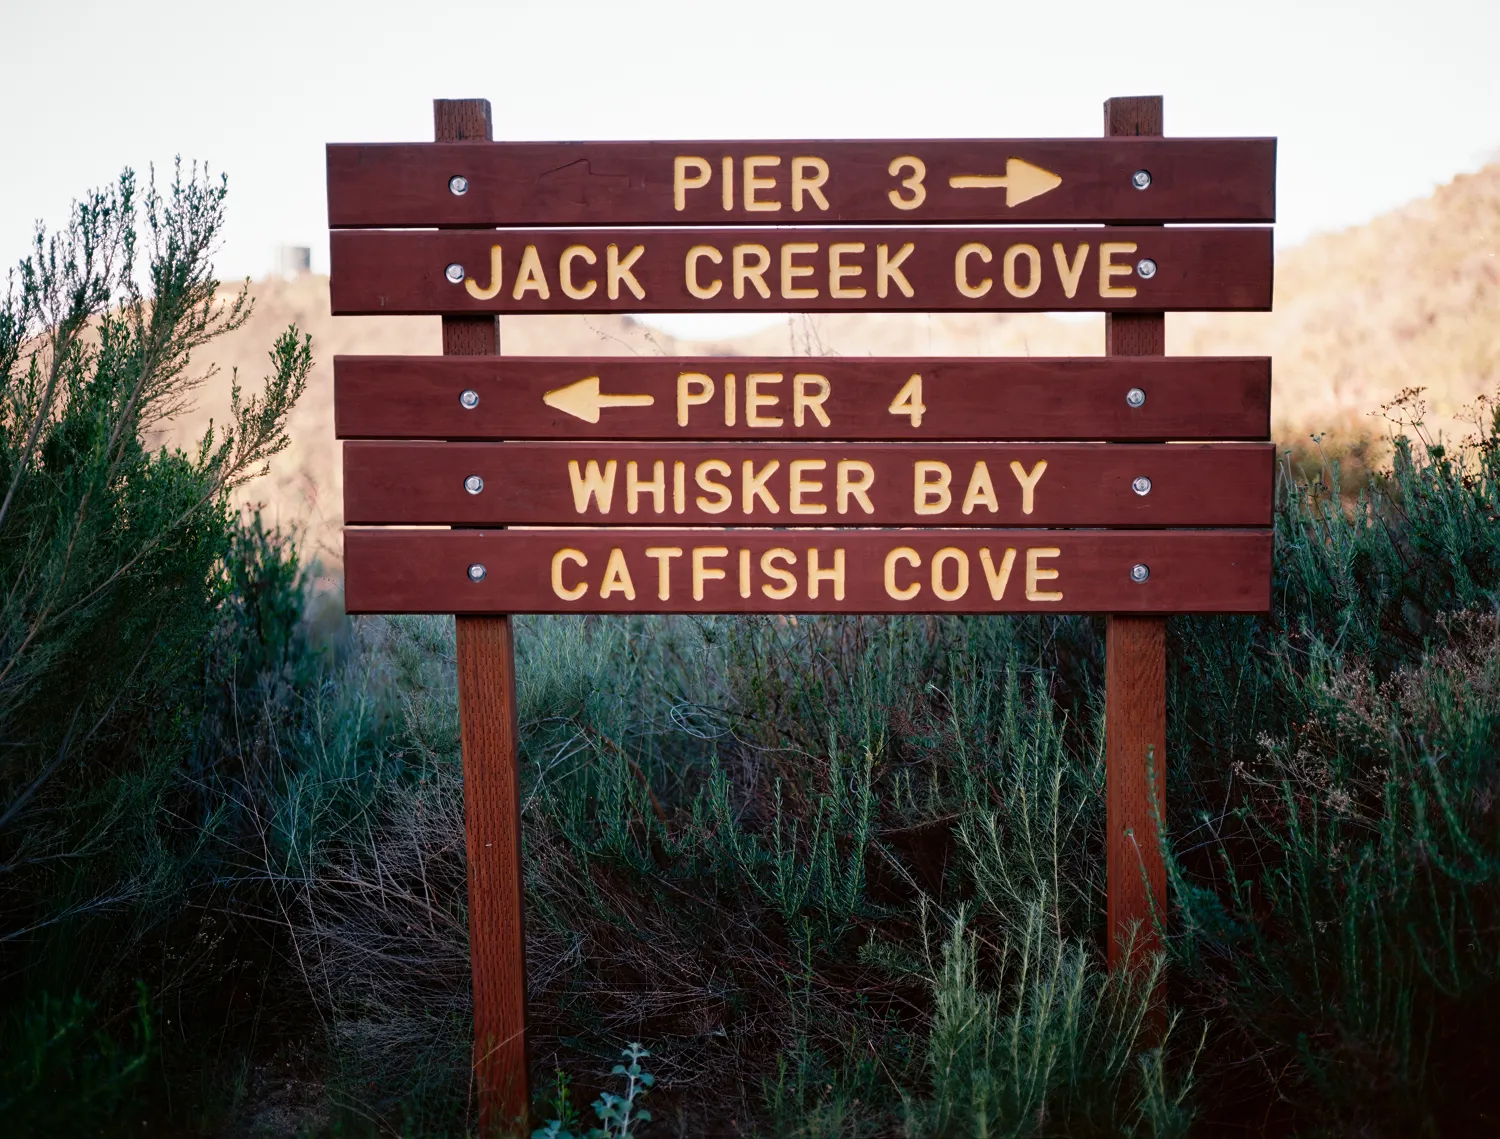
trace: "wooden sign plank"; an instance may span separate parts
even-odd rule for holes
[[[329,144],[327,151],[329,221],[332,227],[846,223],[1155,221],[1246,222],[1274,221],[1275,139],[1132,139],[607,142],[455,144]],[[1150,177],[1142,189],[1135,180],[1142,170]]]
[[[856,444],[464,443],[355,441],[344,444],[344,516],[349,524],[713,526],[738,525],[1052,526],[1166,527],[1171,526],[1267,526],[1271,524],[1274,450],[1271,444]]]
[[[1130,440],[1269,439],[1271,363],[1266,357],[1172,358],[643,358],[335,356],[335,430],[339,438],[544,439],[818,439],[916,441],[946,439]]]
[[[994,530],[417,530],[345,529],[345,602],[350,613],[1145,613],[1266,612],[1270,602],[1272,536],[1269,530],[1214,531]]]
[[[1272,240],[1270,228],[1123,228],[1099,229],[866,229],[334,231],[331,235],[331,302],[334,315],[695,311],[1054,311],[1268,310],[1271,304]]]

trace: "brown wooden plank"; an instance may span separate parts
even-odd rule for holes
[[[1106,618],[1106,705],[1107,959],[1112,969],[1132,961],[1145,964],[1160,947],[1158,923],[1166,919],[1166,879],[1158,829],[1163,822],[1166,750],[1165,731],[1165,625],[1162,618],[1124,615],[1117,612]],[[1165,316],[1160,313],[1112,313],[1106,316],[1106,354],[1113,357],[1161,357],[1165,352]],[[1105,135],[1118,137],[1159,136],[1163,133],[1163,99],[1154,96],[1110,99],[1104,105]]]
[[[329,219],[333,228],[497,225],[858,223],[1143,221],[1266,222],[1274,220],[1275,139],[1163,139],[1045,139],[621,142],[501,142],[483,146],[431,144],[330,144],[327,149]],[[969,175],[1005,176],[1018,159],[1059,177],[1056,187],[1024,200],[1025,171],[1004,186],[955,187],[949,179]],[[808,182],[822,175],[813,158],[827,164],[821,199],[806,189],[794,198],[792,178],[795,172]],[[913,158],[922,162],[921,194],[902,186],[917,170],[909,163],[892,174],[892,163]],[[753,186],[755,209],[746,208],[746,160],[760,159],[749,173],[771,184]],[[725,208],[724,159],[732,164],[730,204]],[[1131,179],[1141,169],[1152,175],[1147,190],[1138,190]],[[464,194],[449,189],[454,175],[467,179]],[[681,207],[677,195],[677,159],[683,158]]]
[[[349,524],[716,526],[737,525],[950,526],[1098,526],[1156,528],[1176,526],[1266,526],[1271,525],[1274,448],[1269,444],[968,444],[606,443],[460,443],[355,441],[344,444],[344,518]]]
[[[524,897],[521,868],[519,765],[514,645],[508,615],[456,617],[456,666],[463,766],[469,931],[473,1001],[473,1067],[482,1135],[513,1129],[524,1135],[530,1106],[527,1038]],[[487,99],[434,100],[435,136],[440,140],[488,140],[491,136],[491,108]],[[491,316],[445,317],[442,321],[443,353],[460,357],[493,355],[499,352],[499,322]]]
[[[1002,311],[1263,310],[1271,307],[1272,231],[1262,227],[1212,228],[1121,227],[1113,229],[857,229],[336,231],[331,234],[331,301],[335,315],[507,312],[790,311]],[[494,290],[493,260],[501,261],[500,288]],[[1146,260],[1156,267],[1149,280],[1137,268]],[[748,271],[764,263],[759,278]]]
[[[599,612],[604,613],[1115,613],[1264,612],[1269,608],[1272,537],[1268,530],[1109,531],[1105,530],[633,530],[619,529],[471,530],[352,528],[345,531],[346,606],[351,613]],[[1146,582],[1131,579],[1136,564],[1150,568]],[[934,592],[933,568],[947,597]],[[1015,550],[1009,575],[1004,574],[1008,550]]]
[[[907,439],[1192,440],[1269,439],[1270,359],[1262,357],[1140,359],[1007,357],[985,358],[644,358],[335,356],[335,429],[339,438],[536,439],[549,438],[672,439]],[[921,421],[888,410],[915,374],[922,377]],[[756,407],[763,424],[747,431],[747,376],[783,376],[781,382],[757,382],[756,394],[776,400]],[[801,425],[796,422],[794,397],[820,395],[819,377],[829,384],[821,404],[827,424],[804,403]],[[651,402],[600,406],[598,397],[647,396]],[[1126,399],[1133,387],[1146,397],[1137,407]]]

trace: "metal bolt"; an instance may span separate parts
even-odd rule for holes
[[[473,410],[479,403],[479,394],[472,389],[465,389],[460,396],[460,402],[462,407],[467,410]]]
[[[1149,171],[1143,169],[1135,171],[1132,176],[1131,181],[1134,188],[1139,191],[1143,191],[1149,188],[1152,182],[1152,177]]]
[[[483,581],[488,573],[484,564],[476,563],[468,565],[467,574],[470,581],[477,583]]]
[[[1132,566],[1130,573],[1131,580],[1138,584],[1146,582],[1150,576],[1150,570],[1148,566],[1142,563],[1138,563]]]
[[[461,175],[455,175],[449,179],[448,185],[450,192],[456,196],[460,196],[466,194],[469,188],[469,183],[467,178]]]
[[[1146,401],[1146,394],[1143,389],[1136,387],[1132,387],[1126,394],[1125,400],[1128,406],[1132,408],[1140,408]]]
[[[1157,263],[1153,260],[1148,258],[1139,260],[1136,266],[1136,271],[1139,276],[1144,279],[1149,279],[1155,276],[1157,271]]]
[[[484,489],[484,481],[479,475],[469,475],[464,481],[464,488],[470,495],[478,495]]]
[[[461,284],[464,280],[466,275],[464,267],[458,263],[450,263],[446,268],[445,273],[446,279],[451,283],[456,285]]]
[[[1139,496],[1145,496],[1149,494],[1152,488],[1152,483],[1149,477],[1143,476],[1138,476],[1132,481],[1131,486],[1132,490]]]

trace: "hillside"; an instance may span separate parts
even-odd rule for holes
[[[1168,319],[1168,351],[1173,354],[1271,354],[1274,358],[1273,418],[1278,439],[1291,442],[1309,432],[1328,431],[1348,437],[1384,434],[1385,424],[1370,414],[1407,387],[1426,387],[1430,426],[1453,436],[1468,431],[1459,416],[1478,396],[1500,388],[1500,168],[1496,163],[1361,227],[1317,237],[1277,256],[1275,311],[1268,314],[1179,314]],[[502,346],[507,354],[613,354],[1092,355],[1102,351],[1102,318],[1063,321],[1040,315],[857,315],[797,317],[748,337],[716,342],[684,342],[622,316],[506,317],[502,322]],[[243,329],[215,344],[211,358],[226,372],[237,367],[246,383],[259,378],[273,336],[289,322],[312,334],[318,365],[291,426],[293,449],[276,460],[270,475],[247,488],[246,500],[264,502],[272,519],[304,531],[304,546],[336,566],[342,497],[337,445],[332,436],[332,356],[342,353],[433,353],[440,350],[438,320],[419,317],[330,317],[326,276],[255,282],[256,313]],[[172,443],[195,438],[211,415],[223,417],[228,384],[218,384],[166,432]]]

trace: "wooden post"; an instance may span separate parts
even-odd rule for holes
[[[458,690],[463,763],[470,940],[474,1027],[473,1067],[482,1135],[525,1133],[529,1108],[529,1077],[526,1040],[526,984],[514,647],[509,616],[459,616],[455,617]],[[435,141],[489,141],[492,137],[490,102],[486,99],[434,100]],[[498,318],[491,316],[443,316],[443,355],[499,355]]]
[[[1133,933],[1135,954],[1154,952],[1160,947],[1155,925],[1156,915],[1165,913],[1165,871],[1158,838],[1158,818],[1162,816],[1165,763],[1165,619],[1160,617],[1113,615],[1106,617],[1106,726],[1108,962],[1111,969],[1126,963],[1125,954]],[[1161,312],[1106,315],[1106,354],[1130,356],[1165,355],[1165,317]],[[1108,99],[1104,104],[1105,136],[1159,136],[1163,134],[1163,99],[1158,96]]]

